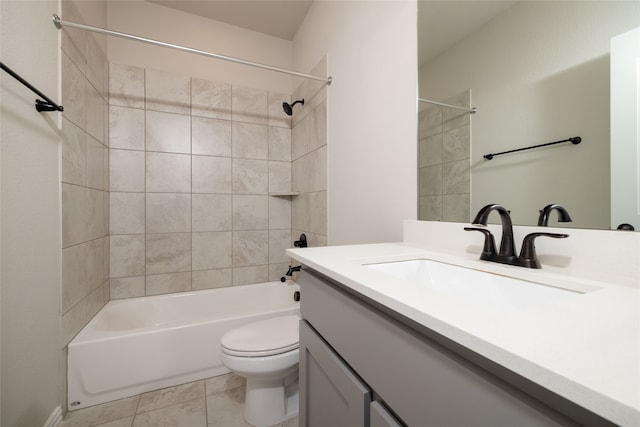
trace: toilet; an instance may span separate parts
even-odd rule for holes
[[[229,369],[238,375],[246,378],[246,388],[244,417],[247,422],[257,427],[266,427],[281,423],[298,415],[298,372],[299,350],[299,325],[300,317],[296,315],[287,315],[254,322],[229,331],[221,339],[221,361]]]

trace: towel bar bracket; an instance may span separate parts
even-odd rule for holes
[[[53,101],[39,90],[7,66],[4,63],[0,62],[0,68],[6,72],[41,98],[45,100],[37,99],[35,101],[35,108],[38,112],[49,111],[64,111],[63,106],[59,105]]]

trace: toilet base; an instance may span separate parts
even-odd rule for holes
[[[298,415],[299,409],[298,373],[297,369],[293,373],[282,379],[247,378],[245,399],[244,418],[246,422],[256,427],[269,427],[283,422]]]

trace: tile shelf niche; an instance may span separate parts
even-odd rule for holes
[[[269,196],[276,197],[288,197],[297,196],[301,193],[297,192],[273,192],[269,193]]]

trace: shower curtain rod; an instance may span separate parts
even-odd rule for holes
[[[259,63],[249,61],[237,58],[209,52],[155,40],[133,35],[118,32],[62,20],[57,14],[52,15],[54,25],[59,29],[65,26],[98,33],[142,42],[158,46],[165,47],[191,53],[231,62],[247,65],[272,71],[309,79],[321,81],[328,85],[333,81],[331,75],[325,78],[290,70]]]
[[[469,113],[470,114],[475,114],[478,110],[474,107],[471,108],[471,109],[463,107],[448,104],[435,101],[429,100],[422,98],[418,98],[419,103],[420,102],[427,103],[446,107],[465,111]]]

